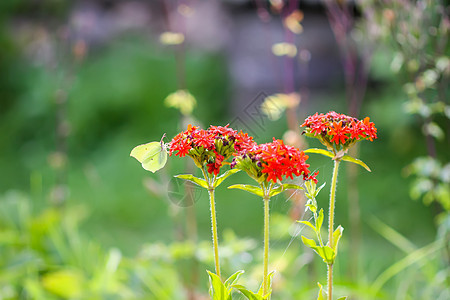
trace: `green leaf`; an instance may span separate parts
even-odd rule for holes
[[[207,184],[206,180],[196,177],[190,174],[181,174],[179,175],[175,175],[174,177],[190,181],[206,189],[209,189],[208,182]]]
[[[312,224],[308,221],[296,221],[298,222],[306,225],[313,229],[315,232],[316,230],[316,229],[313,224]]]
[[[309,180],[307,181],[305,181],[304,184],[306,188],[306,193],[309,194],[307,193],[311,194],[311,198],[312,196],[313,198],[316,187],[316,185],[313,181]]]
[[[337,299],[338,300],[346,300],[347,298],[347,296],[344,296]]]
[[[325,187],[326,183],[325,181],[315,192],[315,196],[317,196],[320,191]]]
[[[227,171],[223,174],[221,176],[217,177],[213,185],[214,188],[218,187],[225,179],[231,175],[232,175],[240,171],[240,169],[235,168]]]
[[[239,270],[233,274],[225,281],[224,285],[228,288],[234,284],[245,271],[241,270]]]
[[[302,152],[308,153],[312,153],[319,154],[332,158],[334,158],[335,155],[331,152],[323,149],[314,148],[310,148],[310,149],[305,150]]]
[[[269,197],[272,197],[279,194],[284,191],[282,184],[281,186],[279,186],[275,188],[272,189],[269,194]]]
[[[260,295],[256,294],[253,292],[245,288],[244,286],[240,285],[233,285],[233,288],[235,288],[239,290],[247,299],[252,300],[264,300],[264,298]]]
[[[301,236],[302,240],[305,245],[311,248],[323,259],[325,263],[329,264],[333,264],[334,262],[335,257],[335,253],[331,247],[327,246],[321,247],[316,245],[316,243],[314,240],[306,238],[307,237]]]
[[[137,146],[131,151],[130,156],[134,157],[141,163],[143,168],[154,173],[155,172],[164,167],[167,161],[167,153],[163,146],[160,142],[152,142],[150,143],[144,144]]]
[[[348,155],[344,155],[341,159],[345,161],[351,162],[359,165],[363,167],[368,171],[371,172],[371,170],[365,163],[358,159],[352,157]]]
[[[307,206],[313,213],[317,211],[317,207],[315,205],[311,204],[306,204],[306,208]]]
[[[423,129],[424,130],[426,134],[430,135],[437,139],[438,141],[442,141],[445,137],[445,133],[442,129],[437,123],[433,122],[429,122],[429,123],[424,124]]]
[[[337,255],[337,253],[338,245],[339,241],[342,236],[343,231],[344,229],[343,227],[339,225],[333,233],[332,238],[333,236],[333,246],[332,248]]]
[[[79,297],[82,293],[84,289],[84,279],[82,273],[75,270],[60,270],[50,273],[46,273],[42,278],[42,286],[48,291],[61,297],[66,299]]]
[[[315,224],[317,232],[320,232],[320,230],[322,226],[324,217],[323,210],[324,209],[320,209],[319,214],[316,220],[315,219]]]
[[[297,189],[304,190],[304,188],[298,185],[294,184],[283,184],[282,187],[283,185],[284,190],[291,189]]]
[[[321,190],[326,184],[327,183],[323,183],[319,188],[316,188],[317,184],[310,180],[306,181],[305,182],[306,191],[305,195],[308,196],[306,197],[312,200],[316,198],[318,194]]]
[[[268,291],[266,295],[263,295],[263,286],[261,285],[260,289],[258,291],[258,295],[263,296],[263,299],[270,299],[270,296],[272,292],[272,280],[275,273],[275,271],[273,271],[269,273],[267,277],[268,287]]]
[[[289,189],[299,189],[303,190],[304,188],[298,185],[292,184],[282,184],[276,188],[272,189],[269,195],[271,197],[277,195],[282,192]]]
[[[210,294],[212,298],[212,300],[226,300],[227,294],[227,290],[226,286],[222,283],[221,279],[215,274],[209,271],[206,272],[209,274],[210,284]]]
[[[275,273],[275,271],[273,271],[268,274],[268,291],[267,295],[264,295],[264,299],[270,299],[270,298],[272,291],[272,285],[273,277]]]
[[[320,289],[319,290],[318,296],[317,300],[326,300],[326,295],[323,291],[323,286],[319,283],[317,283]]]
[[[307,203],[304,205],[306,206],[305,211],[306,212],[308,208],[312,211],[310,212],[316,213],[317,211],[317,203],[315,199],[316,198],[311,198],[310,199],[308,195],[308,193],[304,193],[308,196],[309,199],[308,199]]]
[[[301,236],[301,238],[304,244],[309,247],[315,250],[315,248],[318,248],[315,241],[311,239],[309,239],[303,236]]]
[[[264,194],[262,189],[256,186],[251,185],[237,184],[235,185],[229,186],[228,189],[240,189],[254,194],[261,197],[264,197]]]
[[[320,251],[319,255],[323,258],[324,262],[328,264],[333,264],[335,259],[336,254],[335,253],[332,248],[328,246],[323,246],[325,247],[318,247],[320,248],[319,252]]]

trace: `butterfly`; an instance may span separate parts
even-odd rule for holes
[[[152,142],[136,146],[131,152],[130,155],[139,161],[144,169],[150,171],[154,173],[164,167],[167,161],[167,151],[165,145],[161,139],[161,142]]]

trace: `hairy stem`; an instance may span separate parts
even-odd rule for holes
[[[208,184],[208,192],[210,200],[211,220],[213,244],[214,258],[216,275],[221,277],[220,272],[219,254],[218,245],[217,222],[216,216],[215,201],[214,193],[215,189],[214,186],[216,178],[208,176],[208,174],[204,168],[200,168],[204,177]]]
[[[214,193],[214,189],[208,189],[208,191],[210,199],[211,219],[212,230],[213,246],[214,252],[215,270],[217,275],[220,279],[220,267],[219,260],[218,243],[217,226],[216,215],[215,204]]]
[[[332,300],[332,291],[333,273],[333,264],[328,264],[327,266],[328,278],[327,276],[328,282],[328,300]]]
[[[334,162],[333,174],[332,179],[332,183],[330,193],[329,219],[329,227],[328,231],[329,235],[328,239],[330,248],[333,248],[334,242],[333,240],[334,222],[335,198],[337,181],[338,171],[340,160],[336,159]],[[328,264],[328,300],[332,300],[332,296],[333,276],[333,264]]]
[[[268,292],[268,273],[269,251],[269,200],[268,196],[263,198],[264,202],[264,255],[263,288],[263,296],[265,296]]]

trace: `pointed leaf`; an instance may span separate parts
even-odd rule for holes
[[[233,288],[238,289],[247,299],[252,300],[264,300],[262,296],[255,293],[245,288],[244,286],[240,285],[233,285]]]
[[[266,295],[263,295],[263,285],[261,284],[260,288],[258,291],[258,295],[262,296],[263,298],[261,299],[270,299],[270,296],[272,292],[272,280],[275,273],[275,271],[272,271],[267,275],[268,291]]]
[[[282,192],[289,189],[301,189],[303,190],[304,188],[298,185],[292,184],[283,184],[274,189],[272,189],[269,195],[271,197],[277,195]]]
[[[223,174],[221,176],[217,177],[215,182],[214,183],[213,187],[215,188],[219,186],[223,181],[231,175],[232,175],[240,171],[240,169],[235,168],[227,171]]]
[[[319,252],[320,251],[319,255],[323,258],[324,262],[328,264],[333,264],[335,259],[335,253],[332,248],[328,246],[323,246],[325,247],[318,247],[320,248]]]
[[[312,180],[308,180],[304,182],[304,184],[306,188],[307,193],[311,193],[309,194],[313,195],[316,187],[316,185]]]
[[[144,144],[137,146],[131,151],[130,155],[138,160],[141,164],[144,169],[153,172],[153,173],[164,167],[167,161],[167,153],[166,151],[160,142],[152,142],[150,143]]]
[[[343,227],[339,225],[333,233],[333,246],[332,248],[337,255],[337,250],[339,241],[342,235],[344,229]]]
[[[326,182],[325,182],[318,188],[317,189],[315,193],[315,196],[319,195],[318,194],[323,188],[326,184]]]
[[[352,157],[348,155],[344,155],[341,159],[345,161],[351,162],[359,165],[363,167],[368,171],[371,172],[371,170],[365,163],[358,159]]]
[[[264,298],[270,299],[270,296],[272,292],[272,285],[273,277],[275,273],[275,271],[273,271],[268,274],[268,291],[267,295],[264,295]]]
[[[245,271],[243,270],[239,270],[233,274],[225,281],[224,285],[228,288],[234,284]]]
[[[310,149],[305,150],[302,152],[308,153],[312,153],[319,154],[332,158],[334,158],[335,155],[331,152],[323,149],[314,148],[310,148]]]
[[[335,255],[335,253],[331,247],[327,246],[321,247],[316,245],[316,243],[314,240],[306,238],[307,237],[301,236],[302,240],[305,245],[311,248],[323,259],[325,263],[330,264],[334,263]]]
[[[236,185],[229,186],[228,189],[240,189],[254,194],[263,198],[264,194],[261,188],[257,187],[258,186],[240,184],[236,184]]]
[[[220,278],[215,274],[209,271],[206,272],[209,274],[210,284],[210,294],[212,298],[212,300],[225,300],[227,295],[227,291],[225,285],[222,283]]]
[[[284,184],[282,185],[284,189],[284,190],[291,189],[299,189],[304,190],[304,188],[298,185],[294,184]]]
[[[337,299],[338,300],[345,300],[349,297],[346,296],[344,296]]]
[[[315,241],[311,239],[309,239],[303,236],[301,236],[301,238],[304,244],[309,247],[315,250],[317,248],[318,248]]]
[[[312,224],[308,221],[296,221],[298,222],[306,225],[313,229],[315,232],[316,230],[316,229],[313,224]]]
[[[308,201],[309,202],[311,203],[307,203],[305,206],[311,210],[311,212],[315,213],[317,210],[317,206],[312,202],[310,202],[311,200],[310,198]],[[305,211],[307,210],[306,208]]]
[[[209,187],[208,184],[205,180],[194,176],[190,174],[181,174],[179,175],[175,175],[174,177],[190,181],[206,189],[210,188]]]
[[[316,220],[315,225],[318,233],[319,231],[320,233],[320,230],[322,226],[324,217],[323,210],[324,209],[320,209],[319,214]]]
[[[269,197],[272,197],[277,195],[284,191],[283,186],[281,185],[277,187],[272,189],[269,194]]]
[[[325,300],[326,298],[326,293],[324,296],[323,287],[320,283],[317,283],[320,289],[319,292],[317,300]]]

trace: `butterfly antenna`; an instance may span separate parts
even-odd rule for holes
[[[162,137],[160,142],[161,144],[162,147],[163,145],[163,140],[166,136],[166,133],[164,133]]]
[[[165,142],[163,141],[166,136],[166,133],[164,133],[162,137],[160,142],[161,146],[161,148],[165,150],[166,152],[167,150],[167,144],[163,143]]]

